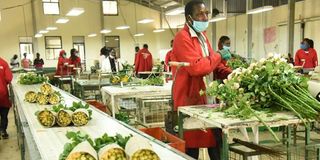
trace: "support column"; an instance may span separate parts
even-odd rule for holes
[[[294,29],[295,13],[295,0],[289,0],[288,3],[288,8],[289,12],[288,17],[288,53],[291,53],[292,56],[294,52]]]
[[[251,62],[252,58],[252,16],[251,14],[247,14],[247,57]]]
[[[37,32],[36,16],[35,15],[35,8],[34,6],[37,1],[35,0],[31,0],[31,8],[32,20],[32,24],[33,32],[32,30],[33,34],[32,32],[33,48],[33,54],[39,52],[38,43],[37,38],[34,37]]]
[[[104,17],[103,8],[102,1],[98,3],[100,3],[100,21],[101,25],[100,23],[101,30],[104,29],[106,28],[104,28],[105,26],[104,21]],[[105,46],[105,38],[104,34],[101,34],[101,42],[102,46]]]

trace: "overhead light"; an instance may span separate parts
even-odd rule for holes
[[[91,33],[93,34],[89,34],[88,37],[94,37],[98,35],[95,33]]]
[[[175,1],[171,1],[167,3],[161,5],[162,8],[165,8],[176,5],[179,3]]]
[[[247,14],[255,14],[264,12],[269,11],[273,9],[273,6],[265,6],[261,7],[253,9],[247,11]]]
[[[184,7],[178,7],[180,8],[176,8],[168,11],[164,14],[168,16],[177,15],[184,13]]]
[[[157,33],[165,31],[164,29],[161,28],[153,30],[154,33]]]
[[[83,12],[84,14],[84,9],[82,8],[73,8],[65,15],[70,16],[78,16],[82,14]]]
[[[49,32],[50,31],[44,30],[40,30],[39,33],[41,34],[45,34]]]
[[[63,24],[68,22],[70,20],[67,18],[60,18],[55,22],[58,23]]]
[[[47,27],[46,30],[50,31],[59,29],[56,27],[50,26],[52,27]]]
[[[113,40],[118,41],[120,40],[117,38]]]
[[[144,33],[138,33],[133,36],[137,37],[144,36]]]
[[[107,43],[110,41],[105,41]]]
[[[119,26],[115,28],[118,30],[123,30],[131,28],[130,27],[126,25],[122,26]]]
[[[154,21],[155,20],[151,19],[146,18],[146,19],[139,20],[138,23],[143,24],[145,24],[150,23]]]
[[[226,15],[220,14],[218,15],[208,21],[211,22],[215,22],[219,21],[224,20],[228,17],[224,16]]]
[[[38,34],[35,34],[35,38],[39,38],[43,36],[44,35],[40,33],[36,33]]]
[[[100,31],[100,33],[105,34],[112,32],[110,31],[112,30],[104,29]]]

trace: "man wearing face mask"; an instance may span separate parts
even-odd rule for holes
[[[68,65],[67,67],[69,60],[66,55],[66,52],[63,50],[61,50],[59,55],[58,62],[57,66],[56,75],[67,75],[68,71]]]
[[[116,53],[114,49],[113,48],[109,48],[108,50],[109,52],[109,56],[105,59],[104,59],[102,63],[103,63],[103,67],[101,69],[102,72],[107,72],[105,73],[114,72],[118,72],[123,69],[121,62],[120,64],[120,60],[116,58]]]
[[[206,88],[205,82],[208,82],[210,78],[209,74],[218,70],[226,70],[225,66],[221,62],[221,56],[213,51],[205,32],[209,24],[208,21],[208,11],[202,0],[193,0],[185,5],[185,13],[186,23],[183,29],[176,34],[173,43],[173,61],[184,62],[189,62],[191,66],[183,67],[173,73],[174,76],[176,73],[175,83],[173,87],[173,95],[174,107],[175,111],[179,107],[195,105],[207,104],[207,97],[204,95],[200,95],[200,90],[205,90]],[[199,153],[199,148],[208,148],[210,159],[215,160],[219,159],[218,146],[216,145],[215,136],[211,129],[204,130],[193,130],[184,132],[184,138],[186,142],[186,153],[197,160]]]
[[[301,66],[305,69],[315,68],[318,64],[317,52],[312,48],[314,46],[310,46],[310,44],[313,45],[311,40],[307,38],[306,38],[301,42],[300,47],[300,49],[296,52],[295,59],[295,66]]]

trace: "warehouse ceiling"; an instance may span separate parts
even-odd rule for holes
[[[159,11],[162,9],[165,11],[182,6],[182,4],[185,4],[191,0],[128,0],[130,1]],[[242,14],[246,12],[246,2],[249,0],[225,0],[227,5],[227,10],[228,14],[234,15],[235,14]],[[275,7],[282,5],[288,4],[288,0],[251,0],[252,2],[252,8],[256,8],[268,5]],[[223,3],[224,0],[204,0],[207,6],[210,6],[212,2],[212,4],[216,4],[216,6],[212,8],[217,8],[222,13]],[[303,0],[296,0],[296,2],[301,1]]]

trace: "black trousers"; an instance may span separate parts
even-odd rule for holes
[[[9,109],[11,108],[0,107],[0,115],[1,119],[0,119],[1,121],[0,126],[0,130],[2,131],[6,131],[8,124],[8,117]]]
[[[209,154],[210,160],[220,160],[220,152],[222,145],[222,133],[221,129],[212,129],[213,133],[216,140],[216,145],[217,146],[208,148],[208,152]],[[199,148],[187,148],[186,150],[186,154],[195,159],[198,159],[199,155]]]

